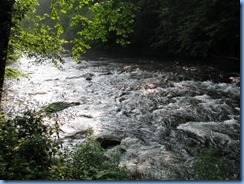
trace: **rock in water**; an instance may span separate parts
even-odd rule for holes
[[[80,105],[80,102],[56,102],[52,103],[45,107],[43,109],[44,112],[49,115],[49,114],[61,111],[72,106],[75,106]]]

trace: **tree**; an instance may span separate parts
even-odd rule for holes
[[[101,1],[93,0],[55,0],[51,1],[49,14],[37,15],[35,14],[38,4],[37,0],[8,0],[4,1],[1,1],[1,9],[0,13],[1,17],[1,32],[0,42],[2,43],[0,49],[1,68],[0,79],[0,99],[1,101],[6,64],[9,53],[14,53],[15,51],[26,54],[31,57],[35,57],[38,61],[42,61],[47,58],[51,58],[53,62],[62,61],[62,55],[65,51],[63,45],[68,42],[62,36],[65,30],[64,26],[68,26],[63,21],[64,15],[69,15],[69,26],[73,27],[75,36],[70,40],[69,40],[72,45],[72,56],[76,59],[81,54],[90,48],[89,41],[94,40],[101,40],[105,42],[110,32],[114,32],[117,36],[116,42],[122,45],[129,44],[128,35],[133,31],[131,27],[134,18],[133,11],[135,7],[133,3],[125,1],[113,0],[105,0]],[[23,24],[23,20],[27,21]],[[87,11],[83,12],[85,8]]]
[[[116,35],[115,42],[123,46],[130,43],[128,35],[133,32],[132,26],[134,22],[135,15],[134,14],[136,8],[134,4],[128,1],[115,0],[109,1],[110,0],[97,1],[91,0],[83,1],[73,0],[73,2],[67,6],[67,4],[62,1],[58,1],[53,4],[55,10],[61,10],[59,11],[54,11],[52,15],[59,19],[63,22],[64,16],[61,15],[65,13],[65,20],[71,24],[67,27],[72,27],[73,36],[69,42],[73,45],[72,50],[72,56],[76,57],[83,53],[90,48],[90,44],[92,41],[99,40],[102,42],[107,42],[109,37],[111,33]],[[70,15],[68,21],[66,15]],[[66,31],[64,28],[64,32]]]
[[[1,2],[1,8],[0,12],[1,16],[0,39],[0,71],[0,101],[1,103],[3,86],[4,81],[7,62],[14,53],[19,52],[27,53],[31,56],[35,56],[40,55],[46,57],[50,56],[50,51],[57,51],[61,49],[62,40],[58,38],[52,37],[53,31],[48,32],[49,28],[44,25],[37,29],[32,29],[31,32],[28,30],[24,30],[21,24],[22,20],[26,18],[26,15],[30,12],[36,10],[33,6],[38,4],[36,0],[6,0]],[[57,42],[52,44],[53,41]],[[59,56],[54,54],[52,55]]]
[[[138,11],[136,12],[136,16],[135,20],[134,29],[132,40],[132,46],[143,53],[153,52],[153,48],[151,47],[153,43],[153,39],[156,35],[155,34],[155,30],[159,25],[159,15],[158,17],[160,6],[161,8],[162,1],[160,0],[156,0],[152,1],[148,0],[141,0],[136,3],[137,8],[138,6]]]
[[[240,55],[240,3],[239,1],[219,0],[207,0],[203,1],[191,0],[163,0],[158,10],[159,21],[160,23],[156,30],[153,46],[158,49],[166,53],[197,57],[206,57],[214,55],[230,56],[239,57]]]
[[[12,14],[14,2],[14,0],[10,0],[8,1],[1,1],[0,4],[1,9],[0,10],[0,19],[1,17],[0,24],[0,65],[0,101],[1,103],[3,85],[4,81],[5,70],[7,58],[8,46],[9,39],[10,35],[10,31],[12,22]]]

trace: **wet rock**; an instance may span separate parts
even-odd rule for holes
[[[102,148],[103,147],[105,149],[111,148],[116,146],[119,145],[120,145],[121,141],[110,138],[100,137],[96,139],[100,144]]]
[[[85,130],[82,130],[75,132],[69,134],[60,139],[60,141],[67,139],[84,139],[87,135],[88,132],[89,134],[89,129]]]
[[[238,85],[240,85],[240,77],[238,76],[239,77],[232,76],[230,77],[229,78],[231,82],[232,83]]]
[[[74,106],[80,105],[80,102],[55,102],[53,103],[52,103],[43,108],[43,110],[41,111],[43,111],[47,114],[49,114],[61,111],[67,108]]]
[[[29,95],[43,95],[48,93],[46,92],[37,92],[33,93],[29,93]]]
[[[91,73],[86,73],[82,75],[82,77],[89,81],[93,79],[91,78],[95,75]]]
[[[133,68],[133,66],[131,65],[127,65],[123,67],[122,72],[131,72]]]
[[[145,83],[147,84],[143,85],[144,88],[149,89],[155,89],[157,87],[157,83]]]
[[[227,145],[237,144],[238,145],[239,144],[240,136],[240,128],[238,123],[234,120],[227,120],[229,121],[219,122],[190,122],[183,124],[180,125],[176,128],[178,129],[193,133],[194,134],[199,137],[200,137],[206,141],[210,141],[212,145],[216,145],[219,149],[224,150],[225,150]]]
[[[82,75],[78,75],[80,76],[75,76],[67,77],[64,79],[78,79],[84,76]]]
[[[106,75],[110,75],[114,74],[110,71],[106,72],[98,75],[100,75],[101,76]]]
[[[85,79],[89,81],[93,80],[92,79],[91,77],[86,77]]]
[[[79,117],[92,118],[94,118],[90,115],[81,114],[80,116],[79,114]]]
[[[177,128],[182,130],[189,131],[196,134],[201,137],[208,138],[210,138],[210,136],[218,137],[226,140],[231,141],[231,137],[228,135],[233,136],[236,134],[240,133],[240,127],[236,127],[235,125],[239,126],[238,125],[238,123],[234,120],[232,121],[228,120],[230,121],[218,122],[190,122],[183,124],[179,125]],[[234,127],[238,128],[237,129],[235,132]]]

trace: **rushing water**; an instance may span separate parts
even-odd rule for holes
[[[222,82],[218,78],[223,74],[213,66],[201,65],[184,65],[177,62],[173,63],[164,63],[135,59],[105,59],[90,61],[82,60],[78,63],[72,62],[70,58],[66,58],[66,62],[60,70],[49,63],[42,65],[37,65],[23,57],[19,63],[15,64],[15,67],[28,74],[30,78],[22,78],[18,80],[10,80],[6,82],[8,94],[6,96],[8,102],[5,108],[7,112],[15,114],[28,108],[37,109],[55,102],[79,102],[79,105],[72,106],[57,113],[61,128],[60,138],[64,145],[72,145],[84,139],[84,132],[91,128],[94,132],[94,136],[103,143],[104,147],[120,148],[122,155],[122,164],[132,171],[136,170],[156,179],[176,179],[183,170],[176,160],[180,157],[185,160],[184,165],[191,168],[194,161],[194,152],[197,146],[203,146],[210,142],[226,157],[227,162],[233,169],[234,178],[239,178],[240,162],[240,88],[238,84]]]

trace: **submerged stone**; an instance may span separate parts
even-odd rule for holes
[[[45,107],[43,109],[44,112],[49,115],[49,114],[61,111],[67,108],[74,106],[80,105],[80,102],[56,102],[52,103]]]

